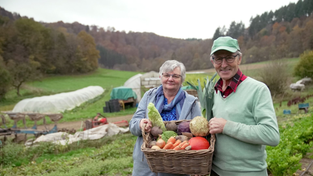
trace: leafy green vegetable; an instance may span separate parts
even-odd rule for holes
[[[148,116],[151,122],[152,122],[152,126],[157,126],[161,128],[164,133],[166,130],[166,128],[163,122],[163,120],[158,111],[155,107],[153,103],[149,103],[148,106]]]
[[[177,135],[177,133],[173,131],[166,131],[162,133],[161,138],[166,142],[167,142],[169,138],[173,136],[176,137]]]
[[[196,86],[191,83],[187,81],[187,82],[191,87],[197,91],[200,103],[202,110],[202,116],[207,118],[208,122],[212,117],[212,110],[214,98],[214,87],[216,83],[217,80],[213,78],[215,78],[217,74],[216,72],[209,81],[209,78],[206,78],[206,83],[204,83],[204,87],[202,91],[201,85],[199,79],[198,80],[198,86]]]

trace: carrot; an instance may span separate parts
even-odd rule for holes
[[[180,145],[178,145],[173,149],[176,150],[183,150]]]
[[[184,149],[191,144],[187,143],[186,143],[182,145],[181,148]]]
[[[173,137],[170,137],[167,142],[167,143],[172,142],[173,145],[176,141],[175,137],[171,136]]]
[[[188,143],[188,141],[184,141],[178,145],[182,146],[187,143]]]
[[[181,142],[181,140],[175,140],[177,141],[173,144],[173,148],[174,148],[180,144]]]
[[[171,149],[173,145],[173,143],[172,142],[168,142],[163,148],[164,149]]]

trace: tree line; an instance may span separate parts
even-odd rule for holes
[[[89,26],[83,25],[77,22],[70,24],[61,22],[47,24],[48,26],[57,28],[63,27],[72,32],[77,34],[80,30],[86,30],[90,35],[94,37],[97,47],[100,52],[99,64],[105,68],[135,71],[144,71],[157,70],[162,63],[166,60],[174,58],[183,62],[188,70],[194,70],[212,68],[213,66],[209,63],[210,51],[213,40],[220,36],[231,36],[239,40],[244,59],[244,63],[250,63],[287,57],[297,57],[306,50],[311,49],[312,42],[311,29],[310,25],[312,18],[313,4],[313,0],[300,0],[296,3],[291,3],[282,7],[275,11],[266,12],[250,19],[250,24],[247,28],[242,22],[237,23],[233,21],[228,28],[224,27],[218,27],[211,39],[177,39],[159,36],[153,33],[143,33],[118,31],[113,27],[107,27],[107,29],[95,25]],[[296,41],[301,43],[295,45]]]
[[[184,62],[187,70],[209,69],[213,67],[209,60],[212,43],[217,37],[227,35],[238,39],[243,55],[243,63],[250,63],[283,58],[297,57],[306,50],[313,50],[313,0],[300,0],[296,3],[291,3],[273,12],[267,12],[250,19],[250,26],[245,27],[243,23],[232,22],[229,27],[218,27],[211,39],[178,39],[160,36],[153,33],[143,32],[145,33],[119,31],[112,27],[105,28],[94,25],[83,25],[78,22],[70,23],[65,23],[61,21],[54,23],[37,22],[27,17],[22,17],[18,14],[9,12],[0,7],[0,85],[12,85],[18,90],[22,83],[28,80],[38,78],[42,75],[51,74],[76,74],[90,72],[100,67],[112,69],[134,71],[156,71],[165,60],[174,59]],[[3,86],[0,92],[6,90],[8,86]]]

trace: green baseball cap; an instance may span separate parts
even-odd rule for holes
[[[217,51],[220,50],[226,50],[233,53],[237,51],[238,50],[240,50],[238,43],[238,41],[237,40],[232,38],[228,36],[223,36],[225,37],[220,37],[216,39],[213,43],[211,50],[211,55]]]

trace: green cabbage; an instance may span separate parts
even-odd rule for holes
[[[155,107],[153,103],[149,103],[148,106],[148,116],[151,122],[152,122],[152,126],[157,126],[161,128],[164,133],[166,130],[166,128],[164,124],[163,120],[158,111]]]
[[[162,139],[166,142],[167,142],[169,138],[173,136],[174,137],[178,136],[177,135],[177,133],[173,131],[164,131],[161,136]]]

